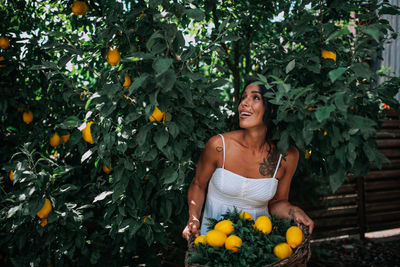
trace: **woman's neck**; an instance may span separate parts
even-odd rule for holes
[[[242,141],[244,146],[254,152],[263,151],[266,147],[266,140],[267,128],[265,127],[266,128],[250,129],[243,129],[242,134]]]

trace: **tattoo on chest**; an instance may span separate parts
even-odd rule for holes
[[[264,159],[263,157],[263,162],[259,164],[259,173],[264,176],[270,176],[272,177],[277,166],[276,167],[279,158],[279,154],[276,148],[272,148],[270,153]]]
[[[219,152],[223,151],[223,148],[219,146],[216,147],[217,152]]]

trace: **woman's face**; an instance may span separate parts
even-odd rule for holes
[[[265,106],[263,102],[262,95],[260,89],[258,85],[248,85],[242,95],[240,103],[238,109],[239,115],[239,119],[240,127],[245,129],[248,128],[259,127],[261,126],[266,127],[263,121],[263,117],[265,112]]]

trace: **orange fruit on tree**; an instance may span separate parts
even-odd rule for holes
[[[129,75],[125,75],[124,84],[122,85],[126,88],[129,88],[132,83],[131,79]]]
[[[252,215],[250,213],[246,212],[241,212],[239,216],[241,218],[245,220],[249,220],[253,221],[254,219]]]
[[[214,227],[214,230],[217,230],[222,232],[226,235],[228,236],[230,233],[234,231],[234,229],[233,222],[229,220],[221,220],[223,221],[219,221]]]
[[[286,243],[280,243],[273,248],[273,252],[278,258],[283,259],[291,256],[293,252],[291,247]]]
[[[254,228],[264,233],[265,235],[265,233],[269,234],[272,230],[272,224],[270,218],[266,216],[261,216],[257,218],[253,226]]]
[[[311,149],[306,149],[305,154],[305,159],[309,159],[311,157],[312,151]]]
[[[91,132],[91,127],[90,129],[91,125],[95,122],[91,121],[86,123],[86,127],[82,130],[82,135],[84,140],[89,143],[92,144],[94,144],[93,138]]]
[[[225,248],[232,251],[233,252],[238,252],[240,247],[241,247],[242,243],[242,239],[239,237],[235,235],[230,235],[225,241]]]
[[[33,120],[33,115],[32,111],[27,111],[29,112],[24,112],[23,115],[23,120],[26,124],[30,124]]]
[[[50,145],[55,148],[56,147],[60,144],[61,140],[61,139],[57,132],[55,132],[52,137],[51,137],[49,141],[50,141]]]
[[[149,120],[152,122],[155,121],[159,121],[159,122],[164,119],[165,119],[165,112],[162,112],[156,105],[154,109],[154,110],[151,116],[149,116]]]
[[[49,199],[47,198],[46,197],[45,202],[42,208],[37,212],[37,216],[42,219],[47,218],[48,214],[50,213],[52,209],[52,205]]]
[[[9,39],[3,36],[1,37],[0,38],[0,47],[5,50],[5,49],[9,48],[10,43]]]
[[[14,173],[13,171],[10,171],[9,175],[9,179],[12,181],[13,181],[13,177]]]
[[[107,62],[112,66],[114,66],[118,64],[121,58],[120,54],[117,48],[114,49],[110,48],[107,54],[106,59],[107,57]]]
[[[47,218],[43,218],[42,220],[41,218],[41,223],[39,224],[43,227],[47,225]]]
[[[0,56],[0,62],[2,61],[6,61],[5,60],[4,56]],[[6,65],[0,64],[0,68],[5,67],[6,67]]]
[[[200,235],[194,240],[194,244],[197,245],[200,243],[202,244],[206,244],[207,243],[206,238],[206,236],[204,235]]]
[[[321,52],[321,57],[323,57],[325,59],[331,59],[335,61],[336,61],[336,53],[335,53],[331,51],[325,50],[323,49]]]
[[[87,4],[83,1],[75,1],[72,6],[72,13],[77,16],[80,15],[85,15],[87,11]]]
[[[206,234],[206,238],[207,242],[210,246],[223,247],[225,243],[225,241],[227,237],[223,232],[216,230],[211,230]]]
[[[286,241],[288,245],[292,248],[296,248],[297,247],[302,243],[303,239],[303,234],[302,230],[298,227],[297,226],[293,226],[289,228],[288,228],[286,232]]]
[[[112,167],[111,162],[108,168],[106,165],[103,165],[102,167],[103,171],[107,174],[108,174],[112,171]]]
[[[69,131],[66,135],[62,135],[61,138],[63,142],[64,143],[68,142],[70,138],[70,134]]]

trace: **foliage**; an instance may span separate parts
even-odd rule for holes
[[[143,1],[87,1],[87,14],[77,16],[71,13],[72,0],[57,1],[4,1],[0,3],[1,35],[10,39],[10,47],[0,53],[5,60],[0,64],[0,131],[2,140],[0,194],[0,257],[6,265],[100,265],[115,266],[140,264],[159,265],[174,255],[176,247],[186,247],[180,233],[187,219],[186,190],[193,176],[195,164],[207,139],[216,134],[231,129],[235,122],[234,114],[244,78],[256,75],[261,82],[275,90],[275,94],[266,96],[279,107],[274,137],[281,151],[294,144],[303,156],[306,149],[313,151],[308,161],[301,155],[298,173],[293,191],[324,191],[327,183],[335,191],[348,174],[363,175],[368,171],[370,161],[379,166],[384,159],[377,151],[374,137],[382,117],[382,103],[397,108],[397,103],[392,99],[400,84],[400,79],[387,76],[387,82],[378,85],[374,62],[378,59],[383,43],[391,39],[391,29],[385,20],[376,18],[376,14],[398,14],[398,9],[389,5],[387,1],[286,1],[220,1],[210,0],[176,1],[159,0]],[[42,227],[36,213],[41,207],[45,198],[49,198],[53,207],[46,226]],[[115,66],[109,66],[105,57],[110,48],[118,48],[122,60]],[[53,148],[48,140],[56,132],[61,136],[71,133],[70,140]],[[167,115],[164,120],[150,122],[149,118],[156,106]],[[83,141],[81,132],[90,121],[93,144]],[[335,52],[336,61],[321,58],[321,48]],[[23,111],[33,111],[33,121],[29,124],[22,122]],[[125,75],[131,76],[132,84],[127,88],[123,87]],[[102,165],[113,167],[109,174],[102,171]],[[13,181],[7,178],[10,171],[14,171]],[[192,33],[196,42],[186,40]],[[348,28],[354,24],[356,36]]]
[[[199,244],[190,252],[189,262],[202,264],[208,266],[247,266],[252,265],[257,266],[261,266],[272,263],[279,260],[273,253],[273,249],[276,245],[286,241],[285,236],[287,229],[296,224],[292,221],[287,219],[280,219],[275,216],[271,216],[271,220],[273,228],[270,234],[265,234],[260,231],[253,229],[254,221],[244,219],[239,217],[240,212],[236,208],[222,215],[220,220],[216,220],[211,217],[209,228],[210,231],[218,221],[225,220],[231,220],[235,229],[231,234],[240,237],[243,242],[241,247],[238,253],[234,253],[224,248],[216,247],[212,247],[207,244]]]

